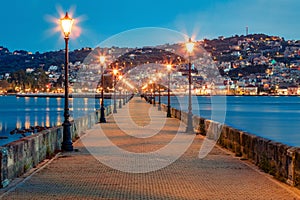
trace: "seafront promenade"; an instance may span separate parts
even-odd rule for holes
[[[300,199],[300,191],[276,180],[269,175],[262,172],[249,162],[236,157],[231,153],[216,146],[205,158],[201,159],[198,156],[204,137],[199,135],[195,136],[184,133],[185,125],[175,118],[165,118],[165,114],[138,97],[134,97],[130,102],[116,113],[107,118],[108,123],[102,124],[97,124],[92,128],[86,131],[85,135],[74,144],[76,151],[59,153],[56,157],[46,163],[40,165],[30,173],[13,181],[8,187],[0,190],[0,199],[265,199]],[[161,160],[150,159],[149,162],[136,162],[134,168],[136,172],[140,169],[139,173],[129,173],[129,169],[131,158],[122,154],[118,155],[113,154],[105,141],[106,136],[113,145],[130,152],[139,153],[147,153],[156,151],[167,146],[175,139],[176,135],[192,141],[187,150],[180,158],[166,166],[151,172],[151,166],[156,167]],[[147,134],[153,124],[158,125],[164,122],[158,133],[150,138]],[[101,159],[108,164],[112,160],[116,160],[115,166],[110,167],[101,163]],[[135,135],[131,136],[125,134],[126,130]],[[105,157],[110,153],[111,157]]]

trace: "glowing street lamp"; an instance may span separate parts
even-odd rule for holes
[[[168,77],[168,98],[167,113],[167,117],[170,118],[171,116],[171,111],[170,107],[171,109],[170,102],[170,75],[172,68],[172,66],[171,65],[167,65]]]
[[[102,66],[104,65],[106,58],[105,56],[100,56],[100,58],[99,59]]]
[[[113,71],[113,75],[114,79],[113,77],[113,83],[114,97],[114,102],[113,113],[117,113],[116,104],[116,79],[118,72],[117,68],[116,70],[115,68]]]
[[[194,45],[194,41],[193,43],[190,37],[189,40],[186,44],[186,48],[188,53],[189,53],[189,57],[190,56],[194,49],[195,43]]]
[[[104,72],[103,68],[105,63],[105,58],[106,60],[105,56],[100,56],[100,57],[99,61],[100,59],[101,69],[101,101],[100,116],[100,123],[106,123],[105,115],[104,110],[105,112],[104,103]]]
[[[194,49],[194,44],[191,39],[190,37],[189,40],[186,44],[186,49],[189,55],[188,63],[189,69],[188,79],[189,81],[189,87],[188,104],[188,112],[187,125],[186,132],[188,133],[192,133],[194,132],[193,125],[192,116],[193,118],[192,109],[191,91],[192,78],[191,75],[191,55]]]
[[[60,21],[62,29],[64,35],[65,45],[65,67],[64,65],[65,71],[65,78],[64,83],[65,89],[65,93],[64,97],[65,97],[64,113],[63,132],[63,136],[62,149],[66,151],[73,151],[73,147],[71,131],[70,130],[71,124],[69,118],[70,117],[69,110],[69,90],[68,81],[69,83],[68,76],[68,69],[69,61],[68,46],[69,36],[71,33],[72,26],[74,20],[68,16],[68,15],[67,11],[65,17],[60,19]]]

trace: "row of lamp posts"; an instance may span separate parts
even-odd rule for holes
[[[73,151],[72,135],[70,129],[71,127],[69,109],[69,82],[68,77],[69,57],[68,46],[69,38],[74,20],[66,13],[64,17],[60,19],[62,30],[64,35],[65,45],[65,63],[64,67],[65,71],[64,74],[65,78],[64,83],[65,88],[64,89],[65,95],[64,93],[65,98],[64,111],[63,134],[62,150],[69,151]],[[189,85],[188,92],[189,90],[188,97],[188,112],[187,125],[186,132],[191,133],[193,132],[192,115],[193,117],[192,110],[192,105],[191,86],[192,82],[191,71],[191,55],[194,48],[194,44],[189,37],[189,41],[186,44],[186,48],[189,55],[188,64],[189,69],[188,72],[188,81]],[[101,94],[100,123],[105,123],[106,122],[104,110],[105,110],[104,105],[104,79],[103,66],[105,62],[105,57],[101,55],[100,59],[101,67]],[[167,117],[171,117],[170,94],[170,74],[172,69],[171,65],[167,65],[168,75],[168,98],[167,113]],[[116,104],[116,81],[118,70],[114,68],[113,73],[113,80],[114,100],[113,113],[117,113]],[[161,101],[160,84],[158,84],[159,88],[159,95],[158,110],[161,110]],[[154,106],[156,105],[155,98],[155,83],[152,84],[153,90],[153,102]],[[119,107],[121,107],[121,101],[119,101]]]
[[[72,139],[70,118],[69,109],[69,80],[68,75],[69,59],[69,55],[68,48],[69,38],[74,20],[67,13],[64,17],[60,19],[61,28],[64,35],[65,45],[65,55],[64,76],[65,76],[64,83],[64,100],[65,98],[64,107],[64,121],[62,125],[63,125],[63,135],[62,150],[67,151],[73,151],[73,146]],[[105,56],[100,56],[101,72],[101,99],[100,118],[99,122],[102,123],[106,123],[105,115],[104,100],[104,72]],[[118,70],[114,68],[113,73],[113,82],[114,100],[113,113],[117,113],[116,104],[116,80],[118,72]],[[123,106],[121,104],[121,100],[120,98],[119,107]],[[122,78],[122,76],[119,76],[120,81]],[[125,98],[122,103],[125,104]]]
[[[192,84],[192,80],[191,71],[192,71],[191,66],[191,55],[193,51],[194,47],[194,43],[192,41],[190,37],[189,40],[186,44],[186,49],[188,53],[188,106],[187,123],[186,132],[188,133],[192,133],[194,132],[193,125],[192,103],[192,93],[191,95],[192,87],[191,89]],[[168,86],[167,90],[168,92],[167,107],[167,118],[171,118],[171,110],[170,91],[170,82],[172,67],[169,63],[169,65],[167,65],[168,77]],[[155,100],[155,81],[150,80],[151,92],[151,98],[153,98],[153,102],[152,100],[150,101],[154,106],[156,105]],[[161,91],[160,84],[158,84],[159,88],[158,89],[158,110],[161,110]]]
[[[103,68],[105,61],[105,56],[100,56],[101,70],[101,106],[100,111],[101,109],[100,116],[100,123],[106,123],[105,115],[104,98],[104,72]],[[118,71],[119,70],[115,69],[113,71],[113,92],[114,90],[113,97],[114,102],[113,107],[113,113],[117,113],[116,93],[116,88],[117,78],[118,76],[119,80],[122,80],[122,75],[116,76],[118,75]],[[122,102],[121,98],[122,94],[121,88],[119,91],[120,95],[119,102],[119,108],[122,108]],[[123,101],[123,105],[125,105],[125,100],[126,96],[124,94]]]

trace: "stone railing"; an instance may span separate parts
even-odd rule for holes
[[[236,129],[226,125],[196,116],[193,116],[193,125],[197,133],[205,136],[209,139],[214,139],[215,135],[214,130],[218,130],[221,126],[220,138],[219,136],[217,143],[221,146],[233,152],[237,156],[250,161],[256,165],[265,172],[270,174],[279,180],[295,187],[300,188],[300,148],[293,147],[270,140],[242,131]],[[171,107],[171,113],[172,117],[177,118],[186,123],[187,121],[187,113]],[[162,110],[166,111],[167,107],[163,103]]]
[[[63,126],[58,126],[60,127],[55,127],[21,139],[8,144],[4,146],[0,147],[0,165],[1,169],[0,180],[0,187],[5,187],[9,184],[10,180],[20,176],[26,172],[30,169],[36,167],[39,163],[47,158],[53,157],[57,152],[61,151],[62,136],[63,130]],[[73,141],[80,137],[84,130],[86,130],[90,128],[99,121],[100,117],[100,112],[99,110],[90,114],[72,121],[71,129],[72,137]],[[112,113],[112,106],[108,106],[105,110],[105,115],[107,116]]]
[[[22,175],[30,169],[36,167],[39,163],[47,158],[53,157],[57,152],[61,151],[61,147],[63,131],[63,126],[51,128],[30,136],[21,139],[0,147],[0,166],[1,170],[0,177],[0,187],[4,187],[8,185],[11,180]],[[100,112],[99,110],[92,113],[81,118],[76,119],[71,122],[71,130],[73,142],[85,133],[83,131],[90,128],[99,121],[100,117]],[[107,116],[111,114],[113,109],[112,105],[105,107],[105,115]],[[124,100],[127,102],[134,96],[129,94]]]

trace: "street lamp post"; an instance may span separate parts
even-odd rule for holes
[[[123,107],[126,103],[126,91],[123,91],[123,99],[122,97],[123,101]]]
[[[119,107],[121,110],[122,106],[122,97],[121,99],[122,93],[122,88],[119,88]]]
[[[62,28],[64,34],[65,46],[65,67],[64,65],[65,71],[65,78],[64,82],[65,90],[64,114],[63,131],[63,135],[62,150],[67,151],[73,151],[73,147],[71,131],[70,130],[71,124],[69,118],[70,117],[69,110],[69,88],[68,81],[69,83],[68,76],[68,68],[69,60],[68,47],[69,35],[70,35],[73,22],[73,19],[68,16],[68,13],[66,13],[65,17],[61,19],[60,20]]]
[[[155,108],[156,104],[156,99],[155,101],[156,93],[155,95],[156,91],[156,86],[155,81],[156,81],[154,77],[152,86],[153,90],[153,105]]]
[[[189,83],[188,104],[188,114],[187,123],[186,132],[188,133],[192,133],[194,132],[193,125],[193,121],[192,117],[193,117],[192,111],[191,88],[192,81],[191,72],[191,53],[192,53],[194,48],[194,44],[191,39],[190,37],[189,40],[186,44],[186,48],[189,55],[188,62],[189,70],[188,79]]]
[[[158,96],[159,94],[158,99],[158,111],[161,111],[161,87],[159,83],[158,85]],[[158,74],[159,78],[159,82],[160,82],[162,74],[160,73]]]
[[[117,111],[116,106],[117,108],[116,103],[116,78],[118,71],[119,70],[115,69],[113,71],[113,78],[114,76],[113,81],[114,96],[114,102],[113,113],[117,113]]]
[[[172,66],[171,65],[167,65],[168,77],[168,98],[167,113],[167,118],[170,118],[171,117],[171,113],[170,98],[170,75]]]
[[[106,123],[105,115],[104,110],[105,112],[104,103],[104,73],[103,66],[105,62],[105,56],[100,56],[101,70],[101,101],[100,116],[100,123]]]
[[[150,94],[149,103],[152,104],[153,93],[153,89],[152,84],[153,83],[151,79],[149,82]]]
[[[124,99],[125,101],[125,105],[128,101],[127,94],[127,89],[125,89],[125,95]]]
[[[158,100],[158,111],[161,111],[161,90],[160,92],[161,88],[159,83],[158,85],[158,91],[159,95]]]
[[[121,110],[122,106],[122,89],[124,88],[119,87],[119,107]],[[119,79],[120,81],[124,78],[123,77],[122,75],[119,75]]]

